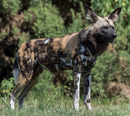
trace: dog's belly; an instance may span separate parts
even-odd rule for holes
[[[41,67],[50,71],[53,73],[57,73],[65,70],[72,70],[73,69],[72,64],[72,60],[66,61],[66,59],[61,57],[60,58],[56,57],[58,58],[50,57],[46,59],[41,58],[37,58],[35,59],[35,63],[38,62],[39,62],[39,63]]]

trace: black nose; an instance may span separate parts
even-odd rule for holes
[[[115,38],[116,38],[117,34],[115,33],[113,33],[112,37]]]

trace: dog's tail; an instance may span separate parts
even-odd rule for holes
[[[16,56],[14,63],[13,69],[13,73],[15,85],[16,85],[16,84],[18,80],[20,68],[18,62],[18,56]]]

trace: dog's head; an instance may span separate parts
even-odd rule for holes
[[[121,7],[120,7],[116,9],[106,17],[101,17],[97,16],[95,12],[88,6],[86,5],[87,14],[86,15],[87,20],[89,20],[92,25],[90,26],[90,30],[89,30],[94,37],[96,38],[100,38],[100,41],[103,41],[108,43],[112,43],[116,37],[117,35],[115,31],[115,27],[114,24],[117,20],[121,11]]]

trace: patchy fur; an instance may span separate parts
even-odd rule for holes
[[[19,105],[20,109],[23,105],[23,102],[26,95],[31,89],[34,86],[39,75],[43,70],[44,69],[50,70],[53,74],[57,75],[61,72],[65,70],[73,70],[74,78],[74,91],[75,89],[74,98],[74,106],[77,111],[79,107],[80,81],[80,77],[82,74],[84,81],[84,103],[89,108],[87,109],[91,110],[90,97],[91,74],[91,71],[95,64],[98,56],[102,54],[107,48],[109,44],[109,43],[113,42],[116,37],[116,35],[114,27],[113,20],[115,21],[121,10],[121,8],[116,9],[109,17],[105,17],[103,18],[96,15],[92,10],[92,9],[87,6],[87,14],[86,16],[88,20],[92,23],[90,26],[79,32],[74,33],[66,35],[62,37],[54,38],[45,38],[29,40],[30,41],[25,42],[21,45],[19,49],[14,63],[14,67],[13,71],[15,79],[16,85],[13,91],[11,92],[10,97],[10,104],[12,109],[14,109],[14,99],[21,90],[22,90],[21,94],[19,96]]]

